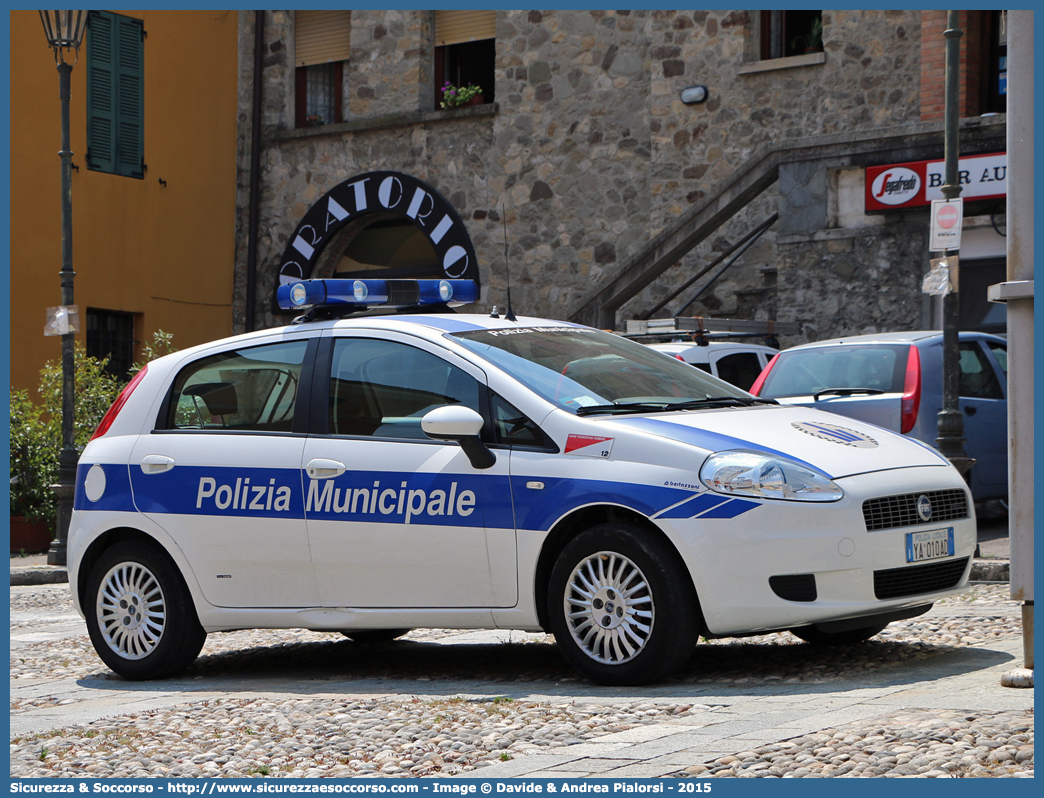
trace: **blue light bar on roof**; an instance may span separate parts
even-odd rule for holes
[[[357,306],[361,308],[385,305],[398,307],[445,304],[453,307],[475,302],[479,296],[476,281],[459,279],[449,280],[421,280],[341,279],[328,278],[303,280],[280,285],[277,291],[277,303],[280,308],[290,310],[301,310],[319,306]]]

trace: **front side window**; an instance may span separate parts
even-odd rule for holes
[[[1003,391],[992,366],[984,352],[977,342],[961,342],[959,346],[959,395],[963,397],[990,399],[1004,399]]]
[[[473,352],[497,366],[534,392],[553,403],[583,414],[596,407],[633,405],[643,403],[668,405],[721,397],[750,398],[745,392],[652,349],[612,334],[576,327],[535,327],[513,329],[471,331],[452,335]]]
[[[86,38],[87,96],[87,149],[86,160],[88,169],[137,178],[144,178],[143,142],[144,30],[142,21],[110,12],[92,11],[89,16]]]
[[[168,428],[221,431],[291,432],[301,371],[307,347],[307,341],[293,341],[233,350],[206,357],[188,366],[179,374],[174,386]]]
[[[420,427],[421,418],[430,410],[447,404],[462,404],[480,413],[478,381],[460,369],[434,355],[411,346],[391,341],[357,338],[342,338],[335,341],[329,399],[329,433],[337,435],[401,438],[429,440]]]

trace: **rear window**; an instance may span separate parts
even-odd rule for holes
[[[814,395],[822,390],[859,388],[898,393],[902,393],[909,344],[894,345],[841,345],[816,349],[785,351],[780,354],[775,366],[769,373],[760,393],[761,397],[772,398]]]

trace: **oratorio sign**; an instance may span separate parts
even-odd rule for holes
[[[940,160],[912,162],[866,168],[865,181],[865,212],[879,212],[928,205],[934,200],[943,198],[941,188],[945,181],[945,162]],[[958,169],[962,199],[969,200],[1002,198],[1006,196],[1007,153],[984,154],[960,158]]]
[[[479,271],[474,248],[464,224],[450,203],[435,188],[412,176],[399,172],[381,171],[358,175],[334,187],[310,208],[290,237],[279,267],[279,283],[283,284],[312,276],[312,271],[324,249],[342,227],[369,214],[380,214],[379,218],[399,217],[408,220],[424,233],[434,249],[437,262],[430,278],[479,279]]]

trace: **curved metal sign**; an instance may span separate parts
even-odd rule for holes
[[[431,276],[479,280],[479,272],[476,255],[465,225],[448,200],[428,184],[410,175],[389,171],[377,171],[356,176],[334,187],[310,208],[290,237],[279,266],[279,285],[309,277],[323,250],[341,228],[367,214],[380,213],[386,218],[390,214],[408,220],[424,234],[434,249],[438,265]]]

